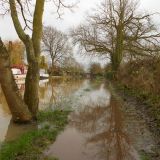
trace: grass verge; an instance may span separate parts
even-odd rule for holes
[[[38,128],[21,136],[17,139],[13,141],[2,144],[0,151],[0,160],[49,160],[56,160],[56,158],[51,158],[43,157],[42,154],[45,148],[49,145],[54,142],[59,132],[61,132],[67,124],[68,122],[67,118],[70,111],[54,110],[56,111],[49,110],[45,110],[47,111],[43,111],[39,112],[38,117]]]
[[[146,154],[145,152],[141,152],[140,155],[140,159],[143,160],[150,160],[151,159],[150,155]]]
[[[144,92],[143,89],[135,89],[127,86],[120,83],[114,82],[112,82],[116,90],[123,99],[128,103],[134,104],[136,108],[139,112],[138,112],[145,121],[153,135],[155,140],[156,140],[156,145],[158,145],[154,148],[154,152],[149,154],[147,154],[141,153],[141,159],[144,160],[148,160],[152,159],[155,160],[159,160],[160,156],[160,142],[159,138],[160,132],[160,97],[159,95],[155,95]]]
[[[116,88],[121,91],[124,95],[124,96],[128,96],[136,98],[137,102],[140,104],[139,106],[143,107],[146,113],[149,117],[152,122],[154,122],[157,134],[160,135],[160,96],[158,95],[152,95],[154,94],[144,92],[143,89],[139,89],[139,90],[132,88],[127,87],[121,84],[116,84]],[[139,109],[141,109],[140,107]]]
[[[159,138],[160,132],[160,110],[159,105],[160,99],[159,95],[155,96],[154,95],[145,93],[142,89],[137,90],[132,88],[127,87],[119,82],[115,81],[108,81],[108,84],[109,82],[111,86],[110,89],[114,90],[123,100],[127,105],[129,107],[133,105],[134,105],[137,111],[137,115],[138,114],[144,119],[154,138],[156,142],[156,144],[152,150],[152,151],[147,153],[144,151],[139,151],[140,159],[143,160],[159,160],[160,156],[160,142]],[[113,89],[112,87],[113,85]]]

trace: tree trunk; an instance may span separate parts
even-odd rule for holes
[[[112,62],[112,69],[116,74],[118,70],[122,61],[123,57],[123,47],[124,43],[123,45],[124,39],[123,31],[124,27],[123,24],[120,20],[120,23],[117,28],[117,34],[116,41],[115,52],[114,50],[113,54],[111,58]]]
[[[36,114],[38,109],[39,101],[38,95],[39,81],[39,65],[41,49],[40,49],[42,33],[42,19],[43,15],[44,7],[45,0],[36,0],[34,13],[33,18],[33,27],[32,36],[31,38],[25,33],[23,28],[19,20],[16,3],[18,1],[13,0],[9,0],[10,7],[11,11],[11,15],[13,22],[14,26],[19,37],[23,42],[25,46],[27,54],[27,58],[29,66],[25,83],[25,87],[24,100],[25,102],[28,106],[28,108],[32,115],[32,117],[36,119]]]
[[[116,53],[113,53],[112,60],[112,70],[113,72],[117,72],[120,66],[120,60],[119,62],[117,55],[118,57],[118,53],[114,52]]]
[[[37,110],[38,112],[39,98],[38,92],[39,88],[39,66],[38,62],[36,63],[37,62],[33,63],[32,61],[33,64],[29,64],[28,70],[25,83],[26,89],[25,87],[24,100],[26,104],[27,104],[30,111],[34,120],[35,118],[36,120]]]
[[[29,36],[28,35],[26,42],[25,40],[26,51],[27,53],[28,69],[25,81],[25,86],[24,101],[28,106],[29,111],[31,112],[33,119],[37,119],[36,117],[38,109],[39,103],[39,62],[40,58],[39,56],[35,57],[34,49],[33,47],[33,43]]]
[[[32,37],[31,40],[29,36],[25,36],[24,45],[25,43],[26,48],[28,64],[29,64],[27,75],[25,83],[26,87],[25,89],[24,100],[26,104],[27,104],[29,109],[32,114],[32,116],[35,120],[37,114],[39,103],[39,65],[40,59],[41,47],[42,27],[42,19],[43,15],[44,7],[45,0],[36,0],[35,10],[34,12]]]
[[[12,73],[10,67],[10,61],[9,54],[7,50],[3,44],[3,43],[0,39],[0,79],[1,87],[6,98],[8,105],[13,117],[13,121],[20,123],[25,123],[31,121],[32,117],[29,111],[27,106],[24,102],[16,84]]]
[[[54,70],[53,72],[54,66],[54,60],[52,58],[52,62],[51,66],[52,64],[51,73],[51,78],[53,76]]]
[[[112,68],[115,73],[117,72],[119,68],[123,58],[123,49],[124,43],[123,45],[124,41],[124,9],[125,11],[124,7],[125,7],[124,1],[120,1],[120,7],[119,22],[116,28],[117,35],[116,38],[116,43],[115,50],[112,56]]]
[[[113,78],[116,79],[117,79],[117,75],[120,65],[122,61],[123,53],[123,40],[122,35],[118,35],[117,38],[116,47],[114,52],[112,56],[111,57],[112,66]]]

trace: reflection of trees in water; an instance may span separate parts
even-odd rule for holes
[[[46,88],[44,87],[39,87],[39,95],[40,99],[44,99],[45,97]]]
[[[52,107],[53,104],[56,104],[64,100],[62,99],[66,97],[67,97],[71,94],[72,94],[76,91],[81,87],[83,81],[81,80],[65,80],[61,78],[55,79],[56,78],[51,78],[48,83],[42,86],[41,85],[39,90],[40,98],[40,102],[44,103],[48,106],[46,107]]]
[[[82,111],[77,113],[73,113],[71,116],[71,120],[70,124],[77,128],[80,132],[86,133],[90,135],[89,136],[86,143],[89,145],[90,144],[94,144],[97,148],[96,147],[97,152],[94,156],[99,158],[97,159],[116,160],[136,160],[137,156],[132,147],[130,143],[129,139],[124,131],[123,126],[123,121],[120,109],[121,109],[119,102],[112,96],[111,98],[110,105],[108,106],[103,107],[97,106],[88,106]]]
[[[45,95],[47,91],[49,86],[49,82],[47,81],[45,82],[43,82],[39,87],[39,95],[40,99],[45,99]]]
[[[63,107],[65,104],[66,106],[64,107],[67,107],[68,102],[69,98],[69,96],[73,95],[82,85],[83,80],[66,80],[62,81],[59,85],[55,85],[55,84],[53,81],[51,85],[52,91],[52,92],[50,100],[50,106],[52,106],[53,104],[57,104],[54,106]]]
[[[93,107],[86,106],[84,110],[79,113],[75,114],[76,113],[71,114],[71,119],[70,124],[77,128],[80,132],[90,132],[88,133],[96,132],[97,130],[97,124],[96,124],[98,120],[99,120],[101,116],[102,117],[106,110],[106,108],[98,106],[95,108],[91,108]]]
[[[57,85],[57,81],[55,81],[51,80],[50,82],[51,90],[51,94],[49,102],[49,107],[51,107],[54,102],[55,104],[57,99],[56,96],[57,98],[56,86],[59,85],[59,81]],[[61,81],[60,80],[60,82],[61,82]],[[56,82],[56,83],[55,84],[55,82]]]
[[[91,79],[90,82],[91,88],[96,90],[100,89],[102,82],[103,81],[99,81],[95,79]]]
[[[63,93],[66,97],[67,96],[73,93],[79,89],[82,85],[82,82],[83,84],[84,80],[66,80],[68,81],[64,81],[62,85],[63,87]]]

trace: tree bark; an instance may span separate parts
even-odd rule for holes
[[[28,106],[29,111],[31,112],[33,118],[36,119],[36,114],[38,110],[39,100],[38,90],[39,86],[39,72],[40,54],[41,50],[40,49],[40,44],[42,33],[42,19],[43,15],[44,5],[45,0],[36,0],[35,8],[34,12],[33,21],[33,30],[31,39],[26,33],[25,33],[19,20],[18,15],[16,8],[16,1],[14,0],[9,0],[11,12],[11,16],[13,21],[14,26],[19,37],[23,42],[25,46],[27,55],[28,65],[28,70],[25,83],[25,87],[24,100],[25,102]]]
[[[33,63],[29,65],[27,74],[25,82],[25,87],[26,85],[25,89],[24,98],[25,103],[27,104],[30,111],[32,115],[33,119],[36,119],[38,109],[39,101],[39,97],[38,93],[39,87],[39,64],[35,62],[36,63],[31,62]]]
[[[24,102],[16,84],[12,73],[10,67],[10,59],[9,54],[2,41],[0,39],[0,79],[1,87],[6,98],[6,100],[8,104],[10,110],[12,114],[13,120],[14,121],[18,123],[23,123],[30,122],[32,119],[32,117],[29,111],[27,106]]]
[[[116,73],[118,70],[122,61],[123,57],[123,52],[124,48],[123,50],[124,44],[124,5],[125,7],[124,1],[120,1],[120,15],[118,24],[116,28],[117,36],[116,34],[115,52],[114,50],[113,54],[111,58],[112,62],[112,70]]]
[[[25,83],[26,88],[25,89],[24,100],[26,104],[27,104],[29,109],[32,114],[32,116],[35,120],[37,114],[39,103],[39,91],[38,93],[39,87],[39,73],[40,55],[41,51],[40,46],[41,43],[40,43],[42,35],[42,21],[44,6],[44,0],[38,0],[36,2],[33,21],[33,26],[32,39],[29,38],[29,36],[26,36],[26,41],[25,39],[24,43],[26,47],[27,56],[28,64],[29,65]]]

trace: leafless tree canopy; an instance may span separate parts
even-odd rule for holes
[[[74,40],[74,44],[79,44],[81,49],[91,54],[102,55],[108,55],[112,60],[115,54],[118,60],[121,61],[125,55],[133,56],[156,55],[154,54],[160,51],[159,43],[160,45],[160,34],[157,29],[156,25],[153,23],[152,18],[153,14],[149,14],[143,13],[138,10],[138,3],[134,0],[105,0],[97,10],[95,14],[88,17],[88,21],[85,25],[81,25],[76,29],[72,30],[71,34]]]
[[[44,27],[42,39],[43,45],[43,49],[41,50],[48,53],[50,57],[52,62],[52,66],[62,64],[65,58],[69,57],[72,53],[72,50],[70,45],[68,39],[67,35],[66,35],[60,31],[52,27]]]
[[[28,69],[25,81],[25,86],[24,99],[20,97],[16,88],[16,84],[13,78],[9,62],[6,67],[4,64],[9,61],[9,57],[4,58],[1,56],[0,60],[3,65],[0,66],[0,70],[4,70],[0,76],[0,81],[3,91],[4,92],[11,111],[13,116],[14,121],[21,122],[28,122],[32,119],[36,119],[38,109],[39,101],[39,96],[38,92],[39,88],[39,69],[41,50],[42,26],[44,8],[47,1],[43,0],[0,0],[0,11],[3,16],[9,12],[11,18],[13,22],[14,27],[19,38],[23,43],[25,47],[27,56],[28,65]],[[67,8],[71,9],[72,5],[65,5],[64,0],[50,0],[56,7],[53,9],[58,13],[59,17],[62,10],[62,8]],[[7,51],[4,46],[2,40],[0,48],[4,50],[6,55],[8,55]],[[27,33],[26,29],[30,29],[31,36]],[[5,87],[8,80],[9,83],[8,87]],[[55,9],[57,6],[57,10]]]
[[[27,29],[32,30],[33,16],[34,8],[35,4],[35,0],[15,0],[16,6],[17,11],[20,18],[21,19],[23,20],[23,29],[25,30]],[[65,8],[70,9],[68,10],[73,11],[74,7],[77,6],[78,2],[78,0],[74,0],[76,1],[73,3],[68,3],[64,1],[66,0],[47,0],[45,1],[52,4],[54,9],[55,6],[55,11],[54,13],[58,14],[58,17],[61,18],[63,16],[64,12],[63,12]],[[1,16],[5,16],[6,14],[10,13],[10,4],[9,0],[0,0],[0,14]]]

